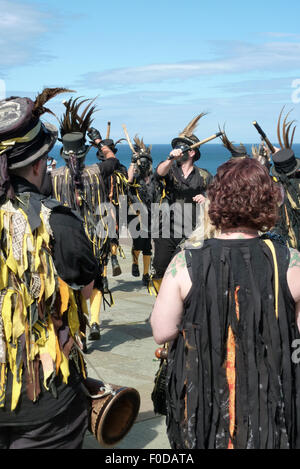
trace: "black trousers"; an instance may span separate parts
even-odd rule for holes
[[[73,399],[70,405],[62,412],[48,421],[39,425],[29,426],[0,426],[0,449],[81,449],[82,447],[84,436],[88,426],[88,421],[87,402],[85,398],[81,397]]]
[[[136,251],[141,251],[143,255],[147,256],[151,256],[152,254],[152,243],[150,238],[145,238],[139,237],[134,239],[133,238],[133,242],[132,249]]]
[[[175,253],[179,243],[181,242],[182,238],[154,238],[154,254],[153,263],[154,273],[153,277],[158,279],[163,277],[166,270]]]

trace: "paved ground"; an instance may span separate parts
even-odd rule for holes
[[[154,377],[159,363],[155,358],[154,352],[158,346],[153,339],[150,325],[148,321],[155,299],[142,284],[141,279],[132,277],[131,272],[131,250],[128,242],[121,241],[127,259],[118,258],[122,269],[122,276],[111,278],[111,266],[108,267],[109,286],[113,294],[115,305],[102,311],[101,316],[101,341],[88,342],[88,351],[86,358],[88,362],[89,376],[97,378],[96,372],[105,382],[128,387],[133,387],[139,391],[141,398],[140,412],[136,422],[129,433],[115,448],[120,449],[171,449],[166,434],[165,417],[154,414],[151,398]],[[102,449],[94,436],[88,433],[85,439],[83,449]],[[140,256],[140,269],[142,272],[142,256]]]

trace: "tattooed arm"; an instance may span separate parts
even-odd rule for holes
[[[296,303],[296,318],[298,326],[300,332],[300,253],[298,250],[290,248],[290,259],[289,268],[287,274],[287,279],[289,288],[292,295]]]
[[[162,282],[154,307],[151,317],[151,323],[153,335],[155,340],[158,344],[162,344],[168,341],[176,338],[178,334],[178,330],[177,326],[180,322],[183,311],[183,302],[192,285],[191,282],[186,264],[185,253],[180,251],[173,259],[169,265]]]

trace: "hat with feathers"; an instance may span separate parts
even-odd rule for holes
[[[133,144],[134,149],[138,155],[138,158],[144,158],[142,157],[149,159],[152,163],[151,149],[152,151],[152,145],[146,146],[142,137],[141,139],[136,135],[133,140],[134,140],[134,146]]]
[[[31,165],[41,158],[48,154],[54,145],[57,139],[57,130],[54,125],[41,121],[41,116],[46,113],[50,113],[56,117],[54,113],[48,108],[44,106],[49,100],[61,93],[72,91],[65,88],[45,88],[42,92],[37,95],[34,101],[27,97],[11,97],[0,101],[0,196],[4,195],[11,199],[14,197],[14,191],[10,179],[9,170],[17,169]]]
[[[50,123],[42,122],[40,118],[43,114],[48,113],[55,115],[50,109],[44,106],[48,101],[61,93],[73,91],[65,88],[45,88],[41,93],[37,95],[34,101],[29,98],[13,97],[0,101],[0,155],[3,159],[5,154],[7,162],[7,168],[12,169],[20,168],[30,164],[42,157],[50,151],[54,145],[57,139],[57,128]]]
[[[193,132],[194,132],[197,126],[200,119],[208,113],[201,113],[190,121],[189,123],[179,135],[179,136],[173,139],[171,143],[172,148],[178,147],[178,145],[183,144],[186,146],[190,146],[194,144],[199,142],[199,139],[195,136]],[[201,154],[199,148],[194,148],[195,154],[194,161],[196,161],[200,158]]]
[[[96,110],[96,106],[93,104],[96,98],[92,99],[86,99],[80,100],[79,97],[75,99],[72,98],[63,102],[66,109],[64,114],[60,121],[60,133],[62,138],[58,139],[62,142],[63,146],[61,150],[61,154],[64,159],[68,160],[71,154],[75,155],[77,158],[81,158],[85,157],[91,146],[86,144],[86,135],[92,124],[93,120],[93,115]],[[83,110],[80,109],[83,104],[86,104]]]
[[[293,142],[296,128],[295,121],[293,120],[289,122],[287,120],[289,115],[291,111],[288,112],[283,120],[281,130],[281,120],[284,108],[284,106],[281,111],[278,119],[277,128],[277,132],[278,142],[281,148],[277,153],[272,154],[272,158],[274,165],[271,170],[271,171],[274,176],[278,176],[282,175],[289,176],[291,175],[300,169],[300,159],[295,157],[292,147]]]
[[[225,125],[222,131],[219,125],[219,129],[222,134],[220,137],[223,144],[225,148],[226,148],[230,151],[232,158],[242,158],[249,157],[249,156],[245,147],[242,143],[238,146],[233,144],[233,142],[229,140],[225,132]]]

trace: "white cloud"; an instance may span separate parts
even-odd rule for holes
[[[209,60],[197,60],[170,64],[166,63],[162,64],[152,64],[140,67],[120,68],[100,71],[89,72],[82,77],[80,84],[93,88],[119,88],[125,86],[133,86],[152,83],[160,83],[170,81],[185,81],[194,78],[206,76],[225,74],[240,74],[252,72],[284,72],[300,70],[300,42],[282,42],[250,43],[238,41],[210,41],[209,43],[214,50],[215,56]]]
[[[48,31],[48,23],[50,15],[43,12],[29,4],[7,0],[0,0],[0,47],[1,51],[0,62],[0,71],[5,71],[9,68],[31,63],[50,57],[41,51],[38,45],[40,37]]]

